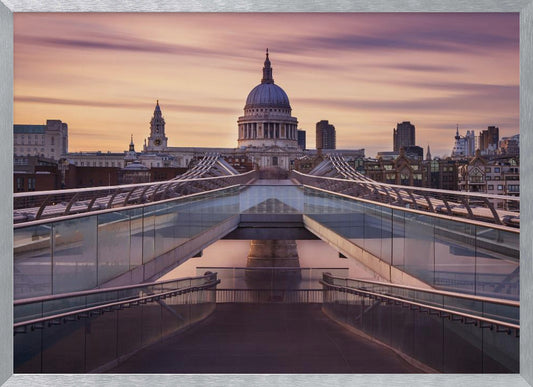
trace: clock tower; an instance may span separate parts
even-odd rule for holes
[[[161,151],[167,148],[167,141],[168,139],[165,135],[165,124],[159,104],[159,102],[157,101],[153,116],[150,123],[150,135],[148,139],[148,143],[145,147],[144,151]]]

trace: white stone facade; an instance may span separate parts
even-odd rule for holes
[[[244,115],[238,118],[238,147],[243,148],[272,148],[269,152],[278,152],[278,149],[290,151],[298,151],[297,119],[291,115],[292,111],[288,97],[281,87],[275,85],[272,75],[272,70],[267,49],[263,70],[263,77],[260,84],[253,88],[247,98],[244,110]],[[268,162],[274,160],[266,156],[257,158],[259,166],[269,166]]]
[[[62,156],[68,152],[68,125],[58,120],[47,120],[46,125],[14,125],[14,156],[39,156],[55,160],[59,160]]]

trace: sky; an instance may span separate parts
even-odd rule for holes
[[[128,149],[131,133],[138,151],[149,134],[150,122],[157,99],[164,115],[169,146],[237,147],[237,118],[242,115],[247,94],[261,81],[265,50],[269,49],[275,83],[286,91],[299,128],[307,131],[307,148],[315,148],[315,122],[327,120],[336,127],[337,149],[365,149],[366,156],[374,157],[378,151],[391,151],[393,144],[393,130],[398,122],[409,121],[416,126],[416,144],[426,149],[430,146],[432,155],[443,157],[451,153],[457,124],[461,135],[472,129],[477,134],[491,125],[499,126],[501,138],[519,133],[519,13],[467,13],[443,14],[415,13],[268,14],[194,13],[134,14],[14,13],[14,124],[44,124],[47,119],[60,119],[69,125],[69,151],[104,151],[121,152]]]

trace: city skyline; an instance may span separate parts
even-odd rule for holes
[[[132,133],[138,151],[149,134],[149,122],[155,101],[159,99],[166,122],[169,146],[237,147],[237,118],[242,115],[247,92],[259,83],[265,48],[269,48],[275,82],[287,92],[299,128],[306,130],[308,147],[313,149],[315,122],[327,120],[336,127],[338,149],[365,148],[367,156],[374,156],[377,151],[392,150],[392,131],[398,122],[409,121],[416,126],[417,144],[425,149],[430,145],[433,155],[450,155],[458,122],[460,133],[474,129],[476,134],[492,125],[500,127],[500,138],[519,133],[519,19],[518,14],[145,14],[14,14],[15,51],[14,120],[17,124],[41,124],[47,119],[59,119],[69,124],[69,151],[126,151]]]

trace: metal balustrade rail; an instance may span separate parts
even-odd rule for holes
[[[132,184],[115,186],[19,193],[14,194],[14,206],[13,217],[14,223],[20,223],[32,221],[114,208],[121,208],[133,205],[155,202],[181,196],[208,191],[239,184],[245,184],[256,178],[256,171],[250,171],[239,175],[217,155],[207,155],[195,166],[185,173],[171,180],[153,183]]]
[[[167,298],[198,291],[213,288],[221,281],[215,280],[202,285],[191,286],[174,290],[167,291],[155,294],[137,297],[119,301],[107,303],[90,307],[34,319],[20,322],[14,323],[14,334],[26,333],[28,329],[32,330],[41,329],[47,324],[48,326],[64,324],[70,321],[76,321],[84,318],[88,318],[94,315],[100,315],[104,313],[145,304],[148,302],[163,300]]]
[[[518,322],[518,304],[502,300],[456,294],[360,280],[332,277],[326,274],[321,282],[324,292],[322,309],[329,317],[350,328],[363,333],[403,355],[422,363],[435,371],[449,373],[519,373],[520,355],[520,326]],[[504,308],[516,308],[516,319],[507,317]],[[436,301],[441,297],[441,303]]]
[[[242,303],[265,304],[275,303],[282,304],[297,304],[322,303],[322,299],[323,289],[278,289],[266,288],[262,289],[240,288],[228,288],[216,289],[216,303]]]
[[[206,318],[215,310],[215,289],[219,281],[214,273],[209,273],[202,277],[184,279],[188,285],[173,289],[168,289],[168,282],[159,287],[159,291],[153,293],[141,291],[137,296],[106,302],[101,304],[53,314],[47,316],[19,321],[14,324],[14,372],[19,373],[64,373],[99,372],[121,360],[142,348],[161,340]],[[133,287],[125,287],[126,292]]]
[[[343,178],[306,174],[292,170],[290,177],[302,184],[321,189],[350,196],[369,200],[403,208],[409,208],[426,212],[470,219],[518,228],[520,227],[519,197],[478,193],[431,189],[418,187],[394,185],[376,182],[358,175],[345,173]]]
[[[498,333],[503,332],[507,334],[513,334],[519,338],[520,325],[514,324],[488,318],[482,317],[472,314],[461,312],[451,309],[442,308],[428,304],[408,300],[379,293],[367,291],[361,289],[332,285],[322,281],[320,282],[325,286],[325,290],[334,290],[345,293],[358,295],[378,302],[405,307],[411,310],[417,311],[431,315],[437,315],[442,318],[445,318],[452,321],[459,321],[464,324],[482,328],[490,328],[491,331],[495,329]]]
[[[505,327],[519,330],[519,313],[520,303],[515,301],[490,297],[486,297],[454,292],[420,288],[409,286],[376,281],[333,276],[329,273],[324,273],[320,283],[337,286],[343,288],[359,290],[374,295],[378,294],[387,297],[391,297],[403,300],[407,302],[418,303],[437,308],[464,314],[470,316],[474,316],[479,317],[481,321],[487,320],[501,322]]]
[[[138,298],[140,294],[152,295],[157,293],[162,294],[169,291],[176,291],[203,285],[217,281],[217,273],[207,272],[204,276],[188,277],[170,280],[145,283],[124,286],[95,289],[28,298],[13,301],[14,320],[15,324],[23,324],[27,321],[46,319],[47,317],[62,314],[66,314],[84,309],[95,308],[106,304],[132,300]]]

